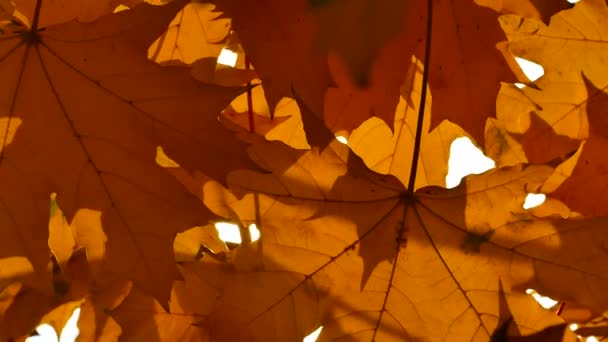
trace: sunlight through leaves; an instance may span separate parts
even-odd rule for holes
[[[342,136],[338,135],[340,136],[336,136],[336,140],[343,144],[347,145],[348,143],[348,141],[346,137]]]
[[[217,63],[219,64],[226,65],[232,67],[236,65],[238,57],[238,54],[234,52],[227,48],[223,48],[220,53],[217,59]]]
[[[248,227],[252,243],[253,242],[259,240],[259,239],[261,235],[259,230],[255,224],[252,224]]]
[[[541,205],[545,202],[546,198],[546,195],[541,193],[529,193],[526,197],[523,207],[525,209],[530,209]]]
[[[494,168],[496,163],[491,159],[484,155],[482,151],[474,145],[468,137],[461,137],[454,140],[450,147],[450,155],[448,163],[448,173],[446,176],[446,188],[453,188],[458,186],[463,178],[471,174],[479,174]]]
[[[532,82],[537,80],[544,75],[544,68],[539,64],[520,57],[515,57],[515,59],[528,79]]]
[[[233,223],[227,222],[217,222],[214,227],[218,230],[219,238],[223,241],[229,243],[240,244],[242,243],[242,239],[239,227],[238,225]],[[251,224],[248,228],[251,239],[251,242],[257,241],[261,235],[259,230],[255,224]]]
[[[51,325],[47,324],[43,324],[37,327],[35,331],[39,334],[35,336],[31,336],[26,339],[26,342],[75,342],[80,332],[78,328],[78,320],[80,316],[81,308],[76,308],[66,323],[61,332],[61,336],[58,336],[55,330]]]
[[[321,332],[323,328],[323,326],[320,326],[320,327],[307,336],[303,339],[303,342],[313,342],[317,341],[318,337],[319,337]]]
[[[0,294],[0,341],[234,341],[261,342],[346,340],[369,341],[496,341],[520,334],[523,340],[563,340],[543,336],[554,331],[572,340],[596,341],[607,334],[587,328],[608,309],[605,245],[608,214],[603,200],[606,123],[599,118],[607,104],[606,59],[608,7],[606,1],[520,0],[428,1],[257,1],[221,0],[217,5],[195,0],[102,0],[78,2],[67,0],[0,0]]]
[[[559,303],[555,300],[551,298],[541,295],[536,290],[532,289],[528,289],[527,288],[526,293],[532,296],[543,308],[548,309],[552,308]]]

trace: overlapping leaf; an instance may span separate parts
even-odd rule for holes
[[[78,325],[81,331],[81,336],[86,339],[97,340],[101,337],[108,338],[120,336],[121,329],[113,319],[104,311],[109,310],[120,303],[130,289],[129,284],[110,277],[101,282],[93,280],[92,272],[87,262],[85,253],[79,252],[73,256],[63,269],[56,268],[52,277],[46,285],[52,285],[52,291],[46,291],[31,287],[23,286],[16,292],[12,293],[13,300],[0,320],[0,339],[5,340],[22,340],[26,337],[40,324],[50,324],[58,335],[75,308],[81,308],[81,313]]]
[[[321,116],[331,129],[350,131],[374,115],[392,126],[395,108],[399,98],[399,88],[405,78],[411,56],[415,54],[422,61],[426,31],[426,1],[398,2],[390,5],[361,0],[347,6],[337,1],[328,1],[318,6],[303,1],[287,4],[276,1],[247,5],[237,2],[223,1],[226,13],[234,19],[237,30],[264,84],[271,109],[283,96],[291,96],[291,86],[312,111]],[[434,12],[430,85],[434,98],[431,129],[447,119],[460,125],[480,143],[486,118],[493,115],[500,81],[525,80],[511,55],[498,43],[507,39],[497,23],[498,14],[489,9],[480,7],[471,0],[456,5],[446,1],[434,1]],[[332,82],[337,88],[330,87],[326,99],[322,97],[329,85],[328,52]],[[286,54],[296,56],[286,59]],[[367,87],[361,90],[362,83]]]
[[[304,101],[316,113],[323,114],[323,95],[327,87],[332,83],[327,63],[328,51],[337,52],[346,67],[352,75],[356,74],[354,83],[367,85],[373,83],[370,73],[374,61],[385,43],[391,40],[402,30],[401,21],[405,12],[405,2],[378,3],[363,0],[350,3],[331,1],[321,3],[298,1],[288,3],[277,1],[268,1],[246,4],[236,1],[218,1],[218,6],[234,20],[235,26],[245,48],[264,84],[269,105],[272,111],[282,97],[293,97],[292,86]],[[388,114],[378,110],[375,114],[390,122],[391,111],[398,98],[398,87],[401,82],[402,74],[396,72],[380,76],[390,78],[385,82],[390,82],[395,88],[385,87],[377,88],[374,93],[376,104],[389,110]],[[349,121],[349,131],[370,116],[367,108],[362,108],[363,117],[356,117]],[[389,94],[383,95],[381,90],[388,90]]]
[[[169,170],[201,197],[213,211],[245,226],[255,221],[263,234],[260,242],[244,249],[244,259],[231,262],[232,266],[251,275],[241,276],[263,279],[293,274],[293,280],[285,279],[278,289],[265,282],[257,294],[259,302],[252,306],[240,292],[249,293],[251,281],[237,281],[217,300],[234,308],[234,317],[222,319],[244,323],[238,333],[210,323],[207,327],[234,340],[282,340],[281,328],[298,322],[305,316],[324,326],[321,341],[346,336],[359,340],[399,341],[405,339],[437,340],[450,339],[468,340],[487,339],[497,325],[499,280],[505,284],[507,299],[514,311],[515,321],[524,335],[559,320],[522,293],[526,287],[537,288],[548,294],[598,308],[608,305],[600,289],[607,283],[604,268],[605,257],[597,254],[604,242],[603,219],[568,219],[538,216],[521,208],[527,192],[537,190],[553,171],[550,167],[521,166],[469,177],[464,184],[452,191],[429,186],[410,198],[399,185],[368,172],[352,172],[360,162],[336,141],[324,150],[294,151],[279,143],[255,143],[250,150],[252,158],[271,173],[263,174],[247,171],[234,172],[228,177],[232,193],[211,182],[202,174],[189,175],[185,170],[175,167]],[[227,277],[207,273],[210,283]],[[582,243],[589,247],[584,250],[576,248]],[[580,287],[581,282],[587,284],[587,290]],[[288,316],[285,310],[297,310]]]
[[[606,139],[602,115],[605,104],[603,56],[606,4],[599,0],[584,0],[572,10],[557,13],[567,2],[470,0],[461,3],[433,0],[430,75],[421,132],[414,133],[420,95],[422,66],[408,61],[423,60],[426,35],[426,0],[380,3],[369,1],[218,1],[218,7],[232,17],[263,86],[251,90],[252,105],[240,88],[225,88],[217,84],[242,86],[256,76],[250,69],[219,74],[215,59],[230,29],[211,5],[181,1],[162,7],[143,5],[82,25],[114,10],[118,1],[16,1],[23,28],[14,23],[0,29],[0,330],[0,339],[23,339],[37,323],[50,323],[58,333],[75,306],[81,306],[81,340],[91,340],[298,341],[320,326],[324,327],[319,340],[400,341],[572,339],[556,315],[539,307],[523,290],[530,287],[590,312],[601,313],[608,307],[605,217],[579,218],[554,199],[534,211],[521,208],[527,193],[547,190],[583,213],[603,214]],[[443,185],[450,141],[465,134],[485,143],[487,151],[503,168],[468,178],[453,190],[427,185]],[[498,120],[491,119],[500,82],[526,81],[513,62],[511,53],[544,64],[546,76],[522,90],[504,83],[497,103]],[[243,242],[238,248],[220,241],[210,219],[218,215],[239,225]],[[251,144],[248,158],[243,144],[219,125],[217,120],[265,135],[272,142],[241,132],[237,135]],[[156,65],[145,58],[153,40],[158,61],[196,62],[193,70]],[[500,17],[512,50],[506,51],[495,11],[477,5],[516,15]],[[261,229],[261,239],[253,243],[246,227],[254,223]],[[403,188],[412,177],[412,158],[418,158],[414,189]],[[521,164],[529,161],[555,164],[575,153],[560,167]],[[335,141],[335,132],[348,137],[348,146]],[[412,146],[421,138],[419,157]],[[268,121],[270,112],[285,117]],[[53,192],[50,220],[47,201]],[[229,172],[227,189],[221,184]],[[466,131],[443,119],[461,124]]]
[[[295,100],[288,98],[283,98],[276,106],[274,112],[274,118],[270,121],[271,113],[265,98],[265,94],[264,90],[260,85],[251,90],[252,101],[251,106],[251,113],[254,120],[253,131],[263,136],[269,140],[279,140],[296,149],[306,149],[310,148],[306,138],[300,111]],[[251,128],[248,99],[248,94],[242,94],[234,99],[229,106],[222,113],[227,119],[244,129],[251,131]]]
[[[162,68],[147,60],[143,52],[163,30],[184,3],[176,2],[166,6],[141,5],[132,10],[114,14],[91,24],[68,23],[38,32],[34,29],[0,38],[0,118],[3,144],[0,150],[2,244],[2,257],[26,256],[37,270],[42,270],[48,261],[47,246],[48,197],[54,191],[70,223],[74,224],[90,258],[103,260],[103,267],[134,281],[145,290],[162,300],[167,298],[173,277],[177,275],[172,256],[172,240],[177,232],[193,226],[207,223],[209,216],[181,187],[155,164],[156,146],[163,145],[184,165],[206,169],[220,178],[230,170],[248,163],[239,144],[216,123],[219,112],[240,90],[199,84],[190,78],[186,69]],[[219,165],[215,161],[226,155],[234,156]]]
[[[137,290],[133,290],[127,298],[112,314],[124,328],[121,338],[126,340],[165,341],[209,341],[207,331],[203,328],[195,326],[205,319],[205,316],[194,313],[184,311],[183,305],[176,296],[182,286],[178,284],[173,289],[169,307],[169,311],[152,298]],[[199,291],[204,291],[209,289],[199,288]],[[189,299],[190,303],[196,297]],[[188,303],[187,299],[183,302]]]
[[[582,140],[587,139],[572,175],[553,195],[563,200],[572,208],[585,214],[604,215],[608,214],[603,204],[606,185],[602,180],[606,174],[606,160],[603,156],[606,146],[605,93],[607,69],[605,64],[594,62],[605,57],[606,34],[608,30],[603,19],[608,13],[605,1],[584,1],[571,10],[564,11],[555,16],[548,27],[534,20],[525,20],[512,16],[503,17],[501,21],[511,40],[510,49],[516,54],[541,64],[545,70],[545,75],[535,83],[536,87],[527,87],[521,90],[511,86],[503,85],[498,101],[499,118],[508,130],[518,135],[528,159],[534,162],[544,162],[567,156],[575,151]]]
[[[407,184],[412,167],[412,163],[416,130],[422,75],[420,63],[413,62],[408,73],[406,80],[401,89],[401,97],[395,113],[394,132],[382,122],[376,118],[372,118],[353,131],[348,139],[348,143],[352,150],[363,159],[370,169],[383,174],[391,174],[397,177],[403,184]],[[468,135],[461,128],[448,121],[443,122],[430,133],[430,122],[432,97],[428,95],[424,113],[423,132],[429,132],[423,135],[416,180],[416,189],[429,185],[445,186],[445,181],[448,170],[448,162],[450,151],[450,145],[454,139]]]
[[[400,100],[395,112],[394,131],[381,120],[375,117],[366,121],[349,135],[340,130],[337,134],[347,140],[348,145],[366,164],[373,171],[396,176],[403,184],[407,183],[410,171],[418,112],[418,105],[422,75],[420,62],[412,61],[406,80],[402,86]],[[416,188],[428,185],[445,185],[451,141],[459,137],[467,136],[466,131],[446,120],[422,139],[422,154],[418,169]],[[284,98],[275,108],[275,119],[271,122],[263,121],[258,115],[254,115],[255,120],[255,131],[269,140],[279,140],[292,147],[300,149],[309,148],[304,132],[299,108],[294,100]],[[247,95],[243,94],[235,99],[223,114],[243,128],[249,129]],[[257,86],[253,91],[252,112],[263,117],[270,117],[269,109],[263,96],[264,90]],[[430,98],[426,104],[423,132],[429,131],[431,106]]]
[[[81,311],[78,325],[81,337],[86,340],[115,340],[121,333],[121,329],[113,319],[108,315],[108,311],[117,306],[129,292],[132,283],[118,278],[111,272],[99,274],[101,269],[96,261],[89,263],[85,251],[77,248],[79,242],[65,237],[72,232],[54,198],[51,203],[51,217],[49,221],[49,246],[53,254],[50,258],[48,272],[42,277],[38,275],[38,283],[32,286],[16,281],[3,287],[4,303],[0,317],[0,339],[9,341],[16,340],[22,341],[26,337],[39,325],[47,325],[40,329],[60,335],[63,330],[68,330],[67,334],[73,334],[70,327],[63,329],[76,307]],[[2,259],[0,267],[4,269],[14,267],[15,262],[9,259]],[[26,280],[29,274],[12,274],[11,280]]]
[[[230,32],[231,28],[230,19],[217,19],[223,13],[214,11],[215,6],[211,4],[194,1],[186,5],[176,16],[170,24],[166,32],[155,40],[149,49],[149,58],[159,63],[169,63],[177,61],[190,64],[201,58],[216,58],[220,53],[225,44],[224,43]]]

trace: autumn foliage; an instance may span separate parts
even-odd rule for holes
[[[59,333],[76,307],[81,309],[78,341],[299,341],[322,325],[320,341],[574,341],[577,337],[565,324],[575,322],[584,327],[578,335],[608,334],[602,318],[608,307],[608,112],[608,6],[604,0],[582,0],[574,5],[564,0],[262,0],[173,1],[105,0],[0,0],[0,341],[23,341],[42,323],[50,324]],[[464,178],[458,187],[446,189],[450,144],[458,137],[468,137],[496,162],[496,169]],[[215,223],[231,222],[239,226],[241,243],[228,243],[219,238]],[[543,65],[544,75],[536,80],[527,79],[515,56]],[[555,308],[545,310],[525,290],[533,289],[560,302]],[[524,210],[525,197],[532,192],[548,195],[543,205]],[[216,63],[219,54],[230,50],[237,55],[234,67]]]

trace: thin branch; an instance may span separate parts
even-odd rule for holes
[[[255,133],[255,126],[253,109],[252,96],[252,84],[250,80],[248,83],[247,91],[247,95],[248,113],[249,123],[250,133]],[[250,62],[246,54],[245,57],[246,70],[251,70]]]

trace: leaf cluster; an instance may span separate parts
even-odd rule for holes
[[[322,326],[318,341],[574,341],[577,337],[565,323],[587,324],[578,335],[605,335],[602,316],[608,308],[608,191],[608,178],[607,67],[608,5],[604,0],[582,0],[574,5],[562,0],[291,1],[183,0],[0,0],[0,341],[25,340],[41,324],[49,324],[59,334],[75,309],[80,311],[78,341],[299,341]],[[496,162],[493,170],[465,177],[457,188],[446,187],[452,141],[468,137]],[[536,62],[544,67],[544,76],[529,80],[515,58]],[[525,291],[531,288],[558,301],[556,308],[544,309]],[[545,193],[548,199],[536,208],[523,208],[528,194]],[[237,242],[220,237],[227,222],[237,228]],[[230,67],[217,62],[228,53],[236,58]]]

